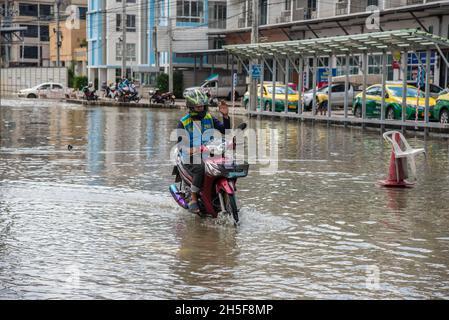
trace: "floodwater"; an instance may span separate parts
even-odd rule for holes
[[[449,148],[447,139],[407,136],[411,146],[426,148],[428,158],[418,157],[417,187],[405,190],[384,189],[376,186],[376,181],[385,178],[391,150],[379,133],[285,120],[249,120],[250,128],[277,128],[279,141],[278,172],[273,175],[263,175],[259,170],[264,164],[251,165],[249,177],[237,181],[242,223],[236,227],[230,223],[218,224],[212,219],[203,219],[181,209],[172,200],[167,186],[172,183],[169,133],[182,115],[182,111],[91,107],[56,103],[3,100],[0,109],[0,299],[68,299],[83,298],[106,299],[330,299],[408,299],[449,298]],[[247,121],[242,117],[235,122]]]

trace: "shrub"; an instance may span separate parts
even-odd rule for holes
[[[162,92],[166,92],[168,91],[169,83],[169,78],[168,74],[162,73],[158,75],[156,79],[156,84],[160,91]]]
[[[183,90],[183,75],[182,71],[175,71],[173,77],[173,94],[178,98],[182,98]]]
[[[87,76],[75,76],[73,80],[73,88],[77,89],[81,89],[88,84],[88,80]]]

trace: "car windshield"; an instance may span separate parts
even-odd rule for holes
[[[402,97],[403,91],[403,87],[398,87],[394,86],[396,87],[390,87],[388,88],[392,95],[398,97]],[[416,88],[408,87],[407,86],[406,96],[409,97],[418,97],[418,91]],[[419,97],[424,97],[424,94],[421,90],[419,93]]]
[[[285,94],[286,87],[285,86],[281,86],[281,87],[276,86],[275,91],[276,94]],[[287,87],[288,93],[289,94],[296,94],[296,91],[289,87]],[[272,89],[273,87],[268,86],[267,89],[268,93],[272,94]]]

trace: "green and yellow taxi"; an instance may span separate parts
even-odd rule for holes
[[[384,106],[386,119],[402,119],[402,103],[403,87],[402,83],[387,84],[386,83],[385,102]],[[413,120],[416,118],[416,111],[418,111],[418,119],[424,119],[425,105],[425,97],[423,92],[419,92],[417,88],[409,84],[406,88],[406,119]],[[366,116],[369,118],[380,118],[381,112],[381,106],[382,84],[376,84],[366,88]],[[363,93],[359,93],[354,99],[352,108],[353,114],[357,117],[362,117],[362,105]],[[433,116],[434,107],[436,103],[435,99],[430,97],[429,100],[429,105],[430,109],[429,116],[429,120],[438,120]]]
[[[299,96],[298,92],[289,87],[282,83],[276,83],[275,90],[275,112],[283,112],[285,104],[285,94],[287,89],[288,111],[291,112],[296,112],[298,107],[298,102]],[[272,82],[264,83],[263,88],[263,98],[262,102],[263,110],[270,110],[272,105],[272,97],[273,89]],[[245,92],[243,99],[243,104],[246,109],[249,103],[249,92]],[[259,109],[260,103],[260,85],[258,85],[257,92],[257,104]]]
[[[432,119],[436,119],[437,120],[441,123],[449,123],[449,93],[447,93],[440,95],[437,99],[437,101],[435,107],[431,109]]]

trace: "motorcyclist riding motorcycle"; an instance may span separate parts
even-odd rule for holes
[[[223,122],[212,116],[208,111],[208,104],[209,100],[206,94],[197,89],[188,91],[185,95],[186,103],[189,113],[182,118],[177,125],[177,129],[183,129],[188,132],[190,139],[190,148],[183,155],[184,166],[192,177],[191,194],[191,200],[188,207],[191,212],[197,213],[201,212],[198,205],[198,194],[203,184],[205,169],[203,161],[199,164],[193,163],[193,156],[201,152],[201,146],[208,141],[204,141],[202,135],[206,130],[215,129],[224,134],[226,129],[230,129],[231,125],[228,108],[226,104],[220,105],[219,111],[223,116]],[[182,141],[182,137],[178,137],[178,142]]]

